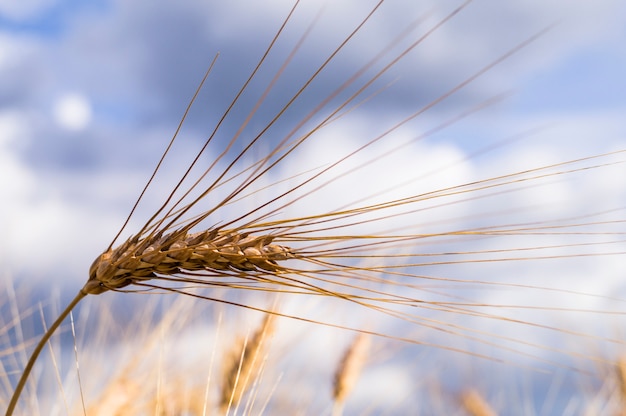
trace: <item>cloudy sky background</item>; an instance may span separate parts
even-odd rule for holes
[[[271,2],[262,6],[234,3],[227,7],[199,1],[142,3],[96,2],[15,1],[0,5],[2,161],[3,229],[10,231],[3,244],[3,262],[13,275],[25,267],[39,273],[62,266],[70,275],[79,274],[115,229],[173,131],[194,89],[216,51],[221,53],[210,90],[199,102],[200,113],[187,124],[189,135],[204,138],[216,116],[251,69],[290,5],[284,2]],[[523,148],[534,154],[533,145],[554,149],[563,157],[593,154],[618,148],[623,136],[623,74],[624,6],[617,2],[605,1],[589,5],[585,2],[509,2],[505,5],[489,1],[473,4],[418,49],[379,84],[396,80],[388,92],[377,98],[376,117],[388,124],[433,99],[521,41],[554,22],[559,23],[551,32],[424,117],[438,120],[500,92],[514,90],[515,94],[497,113],[469,128],[449,129],[441,140],[467,153],[487,142],[487,134],[498,140],[550,122],[550,142],[542,136]],[[431,13],[431,22],[451,9],[410,6],[391,2],[384,5],[368,30],[343,56],[317,88],[326,92],[353,71],[416,17]],[[301,80],[338,39],[366,13],[366,7],[346,2],[328,7],[289,76]],[[293,40],[308,22],[316,7],[305,2],[286,39]],[[46,247],[35,262],[28,261],[32,245]],[[510,164],[501,154],[483,165]],[[524,157],[516,157],[524,168],[529,166]]]
[[[1,279],[54,282],[76,288],[84,282],[89,265],[117,231],[174,130],[201,77],[217,51],[221,54],[203,95],[198,100],[181,136],[183,140],[169,172],[181,172],[196,144],[203,142],[219,115],[253,67],[291,5],[284,1],[259,2],[155,1],[100,1],[11,0],[0,3],[0,226],[3,236],[0,248]],[[319,210],[339,193],[349,202],[359,196],[362,181],[374,190],[438,169],[508,137],[541,126],[541,131],[486,155],[438,174],[435,188],[625,148],[626,7],[620,0],[587,1],[485,1],[476,1],[382,77],[376,88],[389,87],[290,161],[272,180],[333,161],[366,138],[423,106],[538,31],[557,22],[551,31],[429,112],[359,160],[370,160],[386,150],[389,143],[400,143],[501,92],[514,92],[503,102],[378,162],[376,168],[360,172],[356,183],[339,183],[319,198]],[[418,16],[423,16],[427,27],[459,4],[451,1],[417,5],[389,1],[360,36],[338,57],[274,132],[280,138],[309,110],[389,42]],[[368,11],[360,0],[330,3],[281,82],[250,125],[251,132],[263,125],[331,50]],[[559,187],[512,195],[521,206],[538,200],[551,218],[622,207],[626,201],[623,166],[591,172]],[[217,147],[224,145],[280,63],[319,9],[315,2],[304,2],[257,82],[218,138]],[[619,257],[585,266],[603,277],[590,283],[573,260],[562,274],[572,289],[608,294],[623,289],[617,269]],[[159,193],[171,186],[173,177],[163,176],[140,210],[135,227],[157,206]],[[494,201],[467,205],[478,212],[498,212]],[[460,217],[468,212],[437,211],[433,220]],[[424,182],[410,192],[431,190],[434,182]],[[545,275],[529,266],[528,273],[540,281]],[[504,272],[493,266],[494,276]]]

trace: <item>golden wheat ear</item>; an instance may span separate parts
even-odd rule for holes
[[[295,257],[290,248],[270,243],[274,240],[270,235],[253,236],[235,231],[210,230],[189,234],[183,229],[163,235],[150,235],[142,239],[131,238],[118,247],[102,254],[95,260],[90,269],[90,277],[82,291],[89,294],[99,294],[109,290],[120,289],[130,284],[150,279],[158,275],[168,276],[183,272],[192,272],[209,270],[218,271],[227,270],[249,272],[255,271],[277,273],[283,270],[276,262]]]
[[[367,359],[370,343],[370,336],[360,332],[354,339],[344,354],[336,369],[333,386],[333,398],[334,402],[332,415],[337,416],[341,416],[343,412],[343,407],[348,396],[354,388],[363,367]]]
[[[260,375],[262,360],[267,339],[272,335],[274,328],[274,315],[268,313],[264,318],[260,325],[250,339],[246,338],[237,340],[229,351],[224,360],[222,384],[220,395],[219,410],[221,414],[228,414],[231,407],[237,407],[244,395],[251,385]]]
[[[462,393],[460,398],[463,409],[471,416],[497,416],[497,414],[491,407],[487,402],[477,391],[473,390],[469,390],[463,393]]]
[[[620,404],[621,409],[616,415],[622,416],[626,415],[626,356],[620,356],[616,361],[614,374],[612,375],[615,381],[616,386],[615,393],[617,400]]]

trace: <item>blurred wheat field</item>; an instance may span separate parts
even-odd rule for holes
[[[166,34],[163,49],[176,62],[179,35],[204,37],[242,51],[222,49],[149,186],[119,234],[115,235],[142,187],[165,147],[186,101],[167,103],[165,91],[175,88],[187,101],[219,46],[179,61],[176,85],[144,67],[142,82],[157,87],[148,112],[137,114],[146,135],[97,145],[93,154],[74,142],[78,155],[102,167],[116,167],[116,177],[85,176],[69,183],[102,191],[93,199],[89,234],[101,234],[93,255],[132,241],[139,246],[133,258],[148,261],[148,244],[168,266],[141,266],[138,273],[114,270],[116,280],[104,281],[93,271],[88,284],[108,292],[84,299],[53,338],[36,365],[16,410],[20,414],[621,414],[623,407],[623,292],[625,187],[623,132],[611,118],[600,119],[604,130],[588,132],[592,119],[555,120],[539,111],[517,118],[514,110],[542,102],[510,89],[551,60],[550,49],[560,37],[589,36],[589,28],[574,36],[565,23],[551,27],[559,13],[532,19],[491,2],[411,5],[391,2],[317,4],[305,1],[232,9],[189,3],[175,10],[193,23]],[[18,279],[7,279],[3,305],[2,402],[7,404],[35,343],[65,305],[48,288],[76,293],[87,279],[59,282],[66,270],[57,268],[33,289]],[[173,24],[176,15],[153,12],[127,26]],[[199,250],[214,250],[210,267],[184,266]],[[104,119],[120,121],[106,94],[95,107]],[[105,214],[104,196],[123,202],[125,213]],[[201,242],[189,237],[161,239],[182,230],[186,234],[210,230]],[[71,265],[85,248],[76,244],[65,256]],[[150,55],[130,43],[128,54]],[[269,246],[284,254],[261,258]],[[117,5],[131,17],[134,6]],[[181,251],[189,248],[190,254],[178,264]],[[66,172],[50,176],[67,180]],[[107,90],[97,84],[91,93]]]

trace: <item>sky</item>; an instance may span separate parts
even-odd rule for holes
[[[219,52],[216,64],[181,133],[182,141],[166,172],[181,172],[193,149],[205,139],[236,90],[243,83],[290,8],[291,2],[274,0],[268,2],[142,1],[11,0],[0,2],[0,228],[4,237],[0,245],[0,272],[3,279],[81,286],[91,261],[107,246],[121,225],[177,125],[205,70]],[[539,130],[505,147],[439,173],[436,184],[440,187],[479,178],[626,148],[626,79],[626,7],[621,0],[583,1],[474,1],[385,74],[364,95],[386,87],[290,161],[275,179],[331,162],[369,136],[427,104],[525,40],[550,26],[549,31],[398,131],[389,141],[397,145],[500,93],[510,93],[506,99],[434,134],[427,140],[405,146],[388,158],[376,158],[387,150],[386,144],[367,150],[359,161],[375,161],[378,170],[365,171],[360,178],[375,190],[447,166],[501,140],[535,129]],[[360,35],[342,51],[274,129],[266,146],[272,146],[321,100],[420,17],[417,29],[391,49],[397,51],[461,3],[457,2],[386,2]],[[244,139],[265,123],[367,11],[374,2],[329,2],[289,67],[243,135]],[[599,171],[546,191],[535,189],[513,195],[523,207],[541,204],[546,215],[575,215],[597,205],[623,208],[626,197],[623,166]],[[216,145],[224,146],[282,62],[318,12],[318,2],[304,1],[267,65],[222,130]],[[602,293],[621,289],[614,259],[603,263],[605,288],[584,279],[571,279],[572,287],[584,291],[592,288]],[[363,184],[340,183],[327,187],[314,206],[321,209],[338,195],[348,200],[357,198]],[[159,190],[171,188],[174,178],[161,177],[130,228],[138,226],[159,202]],[[451,209],[433,214],[433,220],[468,215]],[[467,206],[480,212],[498,211],[497,207],[477,202]],[[410,189],[429,190],[432,181]],[[563,280],[581,271],[566,270]],[[559,212],[550,211],[550,203],[561,206]],[[383,66],[378,61],[368,74]],[[529,271],[541,279],[541,271]],[[572,202],[563,210],[563,201]]]

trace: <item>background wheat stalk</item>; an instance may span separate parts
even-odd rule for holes
[[[333,410],[333,415],[342,415],[345,400],[353,389],[359,377],[359,375],[367,359],[370,341],[368,337],[363,334],[358,334],[345,352],[337,368],[334,379],[333,392],[333,397],[335,404]]]
[[[273,330],[273,320],[272,315],[267,315],[262,322],[259,328],[254,332],[250,338],[239,339],[233,346],[231,353],[227,355],[223,361],[223,373],[219,404],[221,413],[228,414],[231,408],[235,408],[235,413],[244,394],[255,382],[259,376],[262,365],[265,346]]]
[[[575,214],[515,216],[527,206],[511,204],[504,212],[458,213],[452,210],[482,200],[505,199],[570,178],[623,165],[625,152],[620,149],[513,170],[497,175],[413,189],[418,177],[407,177],[406,184],[387,179],[382,170],[383,189],[378,191],[363,187],[340,202],[324,201],[326,206],[306,206],[320,193],[386,158],[476,115],[504,99],[501,95],[490,96],[411,134],[407,141],[398,141],[393,134],[414,128],[413,122],[498,67],[546,33],[541,29],[471,71],[424,104],[411,106],[397,120],[381,120],[381,126],[327,163],[321,160],[290,173],[284,181],[270,177],[299,153],[306,154],[330,130],[391,87],[387,76],[432,37],[467,12],[469,1],[428,21],[427,14],[416,16],[378,49],[337,80],[332,89],[309,103],[304,99],[314,88],[365,30],[384,16],[384,1],[359,10],[358,18],[340,40],[334,44],[262,124],[260,129],[251,130],[256,116],[272,103],[270,99],[316,29],[323,26],[322,14],[303,12],[297,1],[258,61],[217,120],[214,129],[169,194],[160,196],[161,205],[131,237],[125,232],[161,172],[169,173],[167,165],[173,146],[182,143],[177,131],[126,221],[106,250],[93,262],[87,283],[44,335],[23,372],[6,414],[11,414],[41,349],[63,320],[87,294],[142,291],[182,293],[324,325],[510,363],[496,354],[509,352],[557,367],[600,365],[606,360],[566,345],[555,345],[473,326],[471,320],[503,323],[525,329],[536,329],[557,336],[621,346],[622,340],[580,328],[561,327],[538,316],[517,316],[518,309],[545,315],[562,312],[620,316],[621,308],[575,308],[553,304],[553,297],[610,300],[568,287],[542,283],[459,276],[455,268],[494,267],[505,263],[511,270],[522,264],[596,256],[623,258],[623,207],[598,207]],[[275,293],[295,298],[322,297],[331,305],[344,304],[365,317],[372,313],[404,323],[407,327],[370,330],[351,321],[300,312],[275,312],[252,302],[222,299],[196,289],[225,288],[256,293]],[[467,285],[483,290],[531,292],[549,299],[532,305],[500,299],[484,302],[462,292]],[[246,111],[226,144],[217,140],[241,105]],[[459,344],[459,339],[497,348],[497,353],[484,353]],[[582,362],[573,365],[541,356],[544,351]],[[261,85],[251,106],[241,100],[256,84]],[[428,331],[450,336],[433,340],[421,336]],[[293,25],[299,30],[298,37],[284,35]],[[253,207],[237,205],[252,198],[259,198]],[[309,18],[304,26],[292,22],[300,16]],[[493,150],[491,145],[479,149],[474,156]],[[200,91],[202,84],[192,99],[179,128]],[[269,77],[260,75],[267,65],[271,69]],[[304,211],[289,215],[296,206],[304,207]],[[283,52],[281,59],[270,61],[276,52]],[[467,217],[473,220],[470,225],[456,219]],[[528,137],[532,130],[510,138]],[[285,49],[277,45],[293,38]],[[213,63],[202,82],[212,73]]]

